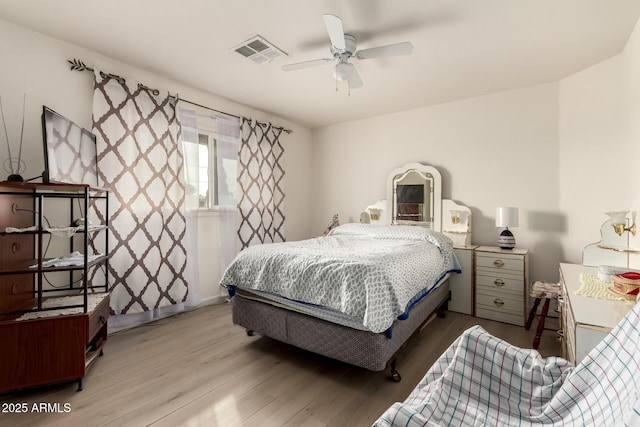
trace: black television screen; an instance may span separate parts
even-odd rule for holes
[[[97,166],[96,138],[94,134],[78,125],[47,107],[43,106],[42,124],[43,128],[44,152],[45,170],[43,174],[43,182],[50,183],[85,184],[95,187],[98,185]]]
[[[396,189],[397,193],[396,199],[398,203],[424,203],[424,185],[420,184],[412,184],[410,185],[397,185]]]

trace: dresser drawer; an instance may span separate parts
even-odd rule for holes
[[[89,315],[88,336],[89,341],[93,339],[93,338],[107,322],[110,312],[109,295],[107,295],[100,303],[96,309],[92,311]]]
[[[15,275],[4,275],[2,278],[3,283],[0,287],[0,313],[5,313],[20,310],[29,310],[33,308],[34,304],[34,275],[17,274]]]
[[[29,227],[35,224],[35,213],[34,215],[35,208],[33,195],[30,193],[24,196],[20,195],[11,195],[13,196],[4,195],[0,196],[0,228],[4,231],[7,227],[24,228]]]
[[[34,236],[31,234],[24,235],[25,234],[15,234],[9,234],[0,236],[0,270],[17,266],[26,267],[29,261],[35,259],[34,248]]]

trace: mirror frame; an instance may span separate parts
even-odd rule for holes
[[[392,170],[388,176],[387,181],[387,198],[390,210],[390,222],[393,226],[399,224],[396,220],[397,203],[396,202],[396,178],[413,171],[425,176],[429,173],[433,178],[433,191],[432,204],[433,222],[424,221],[412,223],[411,221],[403,221],[401,225],[411,225],[427,227],[436,231],[441,231],[441,207],[442,201],[441,190],[441,174],[436,168],[419,163],[413,162]]]

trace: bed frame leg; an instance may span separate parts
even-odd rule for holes
[[[435,310],[437,317],[441,318],[445,318],[446,316],[446,311],[448,308],[448,301],[451,300],[451,292],[449,292],[449,295],[447,299]]]
[[[401,377],[399,373],[396,368],[397,361],[398,360],[394,358],[391,363],[391,379],[395,382],[399,382],[401,381]]]

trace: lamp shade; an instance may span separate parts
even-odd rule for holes
[[[626,224],[626,219],[628,212],[629,211],[613,211],[609,212],[604,213],[609,216],[610,216],[612,225],[613,224]]]
[[[496,210],[496,227],[518,227],[518,207],[498,207]]]
[[[346,62],[339,62],[333,69],[333,73],[335,78],[339,81],[346,81],[350,80],[354,72],[354,65]]]

